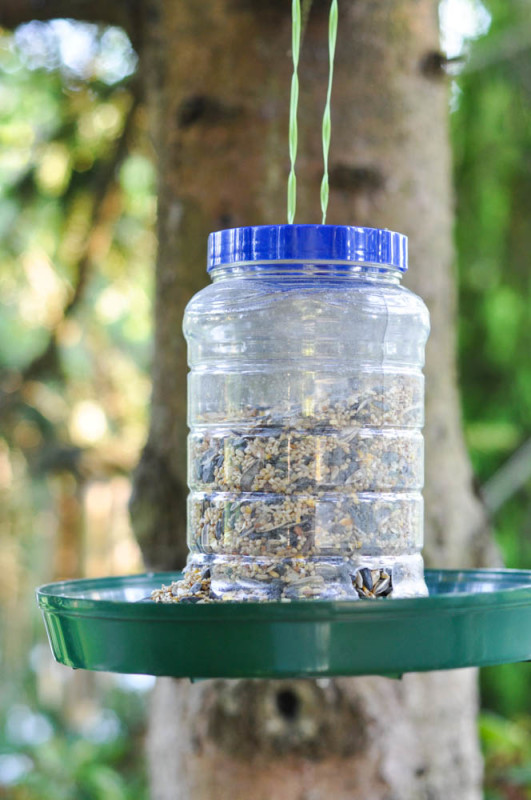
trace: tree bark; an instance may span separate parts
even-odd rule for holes
[[[159,679],[153,696],[148,747],[152,789],[151,800],[308,800],[448,800],[480,800],[481,764],[476,733],[477,691],[476,670],[461,670],[447,673],[411,674],[398,681],[375,677],[311,681],[208,681],[194,685],[170,679]],[[298,698],[298,710],[294,717],[282,712],[283,704],[277,699],[288,691]]]
[[[159,241],[152,419],[148,443],[138,470],[132,508],[135,527],[149,566],[170,568],[182,565],[185,554],[185,346],[179,329],[187,300],[205,284],[205,246],[208,233],[221,227],[284,222],[287,165],[287,116],[290,67],[290,2],[241,0],[148,1],[142,67],[159,161]],[[369,796],[374,800],[457,797],[474,800],[481,796],[481,763],[475,727],[477,702],[474,670],[404,676],[402,681],[374,678],[279,682],[213,681],[192,685],[185,681],[160,680],[154,693],[148,746],[153,800],[225,800],[326,800]],[[333,103],[330,222],[389,227],[409,234],[411,263],[409,285],[427,301],[432,315],[432,333],[427,356],[426,492],[426,553],[428,564],[466,567],[494,559],[482,509],[472,490],[471,473],[461,431],[455,367],[455,307],[447,88],[444,76],[433,67],[438,49],[436,0],[345,0],[341,3]],[[327,3],[315,1],[305,34],[301,67],[298,221],[317,222],[321,173],[320,124],[327,79]]]

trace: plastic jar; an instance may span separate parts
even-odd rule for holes
[[[189,429],[188,571],[213,599],[238,600],[352,599],[359,597],[413,596],[426,595],[421,552],[423,541],[423,379],[424,349],[429,331],[429,314],[422,300],[399,284],[407,265],[407,237],[387,230],[344,226],[282,225],[221,230],[209,237],[208,269],[213,283],[193,297],[185,312],[184,330],[189,350]]]

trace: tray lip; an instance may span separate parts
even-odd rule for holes
[[[179,571],[151,572],[128,575],[70,580],[44,584],[36,589],[37,601],[44,614],[123,620],[181,622],[185,623],[251,621],[267,624],[271,622],[341,622],[372,619],[416,617],[425,612],[430,614],[465,613],[501,606],[505,608],[531,605],[531,570],[495,569],[438,569],[426,570],[426,576],[438,576],[440,581],[458,583],[468,576],[471,581],[511,579],[516,585],[490,591],[450,593],[421,598],[399,598],[377,601],[315,601],[269,602],[185,604],[143,603],[136,601],[87,598],[63,594],[67,590],[78,592],[97,588],[124,587],[148,581],[166,583],[177,578]]]

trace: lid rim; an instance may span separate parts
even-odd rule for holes
[[[407,235],[386,229],[338,225],[286,225],[250,226],[222,230],[211,233],[208,240],[207,272],[211,272],[218,267],[250,263],[301,261],[340,262],[356,264],[365,263],[393,267],[404,273],[407,269]]]

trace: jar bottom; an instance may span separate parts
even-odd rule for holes
[[[352,559],[318,557],[314,558],[289,558],[206,555],[202,553],[190,553],[186,571],[195,573],[207,570],[210,583],[209,598],[214,601],[255,602],[306,600],[345,600],[427,596],[428,592],[423,575],[423,559],[419,553],[397,557],[381,556],[362,556]]]

